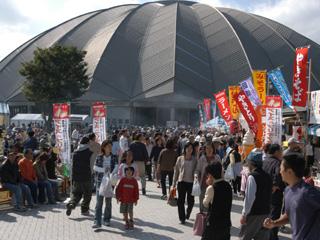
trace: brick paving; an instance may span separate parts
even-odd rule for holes
[[[160,200],[161,190],[156,188],[156,184],[152,182],[147,182],[147,196],[141,196],[138,205],[134,208],[135,222],[135,230],[125,230],[123,225],[122,216],[119,212],[119,206],[114,198],[112,204],[113,217],[110,228],[104,226],[99,230],[93,230],[91,227],[93,223],[95,200],[95,196],[93,196],[91,204],[90,216],[80,216],[80,207],[73,211],[70,217],[65,216],[65,203],[60,203],[54,206],[47,205],[43,205],[36,209],[30,210],[24,213],[16,213],[9,211],[0,211],[0,240],[5,240],[9,239],[14,240],[80,240],[120,240],[124,239],[177,240],[186,240],[200,239],[200,237],[193,236],[192,229],[196,212],[198,212],[198,199],[196,199],[196,204],[189,221],[184,225],[179,224],[177,209],[166,204],[166,201]],[[242,202],[234,199],[233,204],[232,219],[233,225],[231,233],[232,239],[236,239],[239,231],[239,225],[240,213],[242,209]],[[284,240],[291,239],[290,235],[282,236],[280,239]]]

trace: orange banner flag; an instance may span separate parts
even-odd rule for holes
[[[254,86],[259,97],[262,103],[262,105],[265,105],[266,101],[266,85],[267,71],[265,70],[253,70],[252,73],[253,80]]]
[[[236,95],[240,92],[241,89],[240,86],[230,86],[228,87],[229,97],[229,102],[232,118],[238,120],[239,118],[240,111],[238,107],[237,103],[234,97]]]

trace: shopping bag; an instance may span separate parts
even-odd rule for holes
[[[234,180],[235,178],[233,168],[231,165],[232,164],[229,164],[225,172],[224,178],[227,180]]]
[[[207,215],[203,213],[198,213],[196,216],[195,222],[193,228],[193,234],[197,236],[202,236],[205,228]]]
[[[113,187],[117,185],[118,180],[120,179],[118,173],[118,165],[116,165],[112,172],[110,177],[111,181],[111,184]]]
[[[111,183],[110,176],[106,175],[104,175],[101,182],[99,190],[99,195],[105,197],[109,198],[113,196],[113,191]]]
[[[170,191],[169,197],[167,203],[168,204],[171,206],[177,206],[176,190],[176,188],[172,188]]]
[[[197,181],[198,180],[194,181],[192,189],[192,193],[190,194],[193,196],[200,196],[201,192],[201,190],[199,182]]]

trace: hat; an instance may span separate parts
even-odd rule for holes
[[[205,137],[201,137],[200,139],[200,143],[205,143],[206,142],[206,138]]]
[[[259,167],[257,166],[262,166],[262,152],[255,151],[251,151],[249,155],[247,156],[246,161],[251,163],[253,165]]]
[[[292,137],[288,139],[288,144],[294,143],[299,144],[300,143],[296,138]]]

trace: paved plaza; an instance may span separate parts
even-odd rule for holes
[[[91,227],[93,223],[95,200],[95,195],[91,204],[90,216],[82,216],[79,208],[72,212],[71,216],[67,217],[65,213],[65,203],[60,203],[54,206],[46,205],[42,205],[37,209],[29,211],[25,213],[16,213],[9,211],[4,211],[0,212],[0,240],[4,240],[8,239],[15,240],[104,240],[138,239],[167,240],[184,240],[201,239],[192,234],[192,229],[196,213],[198,212],[198,199],[196,199],[196,204],[189,221],[184,225],[180,225],[176,207],[172,207],[167,205],[166,201],[160,199],[161,194],[161,190],[157,188],[155,182],[147,182],[147,196],[141,196],[138,205],[134,208],[135,220],[135,229],[129,231],[124,229],[122,217],[119,211],[119,206],[113,198],[113,217],[110,228],[104,226],[100,229],[95,231]],[[232,239],[236,239],[239,231],[239,225],[240,213],[242,209],[242,201],[238,200],[233,200],[232,220],[233,226],[231,231]],[[290,235],[280,237],[283,240],[287,240],[291,239]]]

